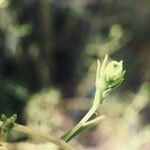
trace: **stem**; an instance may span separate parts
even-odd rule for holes
[[[47,136],[42,133],[40,133],[37,131],[25,126],[21,125],[15,123],[14,127],[11,129],[14,131],[21,132],[29,135],[36,136],[50,143],[52,143],[58,146],[64,150],[73,150],[66,142],[58,138],[51,137]],[[0,122],[0,126],[1,126],[3,122],[1,120]]]
[[[81,128],[91,117],[96,111],[99,105],[98,104],[101,100],[102,98],[101,93],[103,92],[99,91],[98,90],[97,88],[96,91],[95,96],[93,104],[91,108],[87,113],[75,127],[65,136],[61,138],[65,141],[68,142],[72,139],[71,136]]]

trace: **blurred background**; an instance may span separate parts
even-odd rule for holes
[[[96,127],[84,133],[75,139],[72,144],[79,145],[78,149],[93,150],[147,150],[150,146],[150,71],[150,10],[149,12],[150,4],[149,0],[86,0],[0,0],[0,114],[4,113],[8,115],[18,114],[18,123],[30,126],[46,134],[55,133],[59,136],[64,131],[76,124],[90,108],[95,90],[94,84],[95,80],[96,60],[99,58],[101,62],[107,52],[111,59],[124,60],[124,66],[127,71],[125,76],[125,80],[121,86],[112,93],[100,108],[99,113],[107,116],[105,120]],[[16,136],[12,138],[15,141],[28,141],[28,138],[23,135]],[[30,146],[25,143],[25,148],[31,149],[31,144]]]

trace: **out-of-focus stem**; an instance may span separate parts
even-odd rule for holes
[[[32,129],[26,126],[25,126],[18,124],[15,123],[14,128],[13,126],[12,130],[15,131],[23,133],[34,136],[38,137],[44,140],[45,141],[50,142],[48,143],[52,143],[60,147],[61,149],[66,150],[74,150],[68,145],[70,144],[68,144],[64,141],[58,138],[51,137],[49,136],[44,135],[46,134],[41,133],[38,131]],[[3,122],[1,120],[0,122],[0,126],[1,126]]]

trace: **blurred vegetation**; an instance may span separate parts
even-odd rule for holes
[[[107,102],[108,106],[105,113],[115,113],[116,105],[118,105],[118,109],[123,108],[116,114],[120,114],[123,109],[128,106],[130,110],[138,116],[142,114],[145,121],[141,121],[147,125],[150,121],[150,103],[146,104],[134,112],[130,109],[130,105],[135,102],[134,97],[139,95],[141,87],[146,84],[148,88],[141,88],[149,93],[150,72],[149,68],[150,64],[149,53],[150,45],[150,23],[149,19],[150,15],[150,4],[149,0],[140,1],[136,0],[63,0],[0,0],[0,113],[10,114],[17,113],[19,117],[19,122],[30,124],[33,117],[34,105],[36,109],[50,105],[50,108],[44,109],[48,114],[45,115],[46,121],[54,108],[54,112],[59,116],[57,121],[52,117],[50,124],[54,131],[54,126],[61,129],[68,128],[74,123],[74,119],[78,121],[83,112],[87,111],[88,107],[85,103],[89,103],[90,99],[94,93],[94,88],[96,60],[98,58],[102,59],[107,52],[112,58],[118,60],[123,59],[127,73],[124,83],[120,89],[116,91],[110,96],[112,100]],[[116,102],[115,106],[110,109],[108,105],[112,105],[112,101]],[[143,128],[143,133],[139,133],[141,137],[148,128]],[[71,121],[66,114],[67,111],[72,118]],[[40,120],[44,115],[38,115]],[[79,97],[85,97],[81,101]],[[113,123],[109,119],[108,124]],[[144,92],[140,95],[146,96]],[[114,124],[120,122],[115,120]],[[143,100],[140,96],[140,100],[137,103]],[[38,124],[41,124],[36,117]],[[50,128],[47,132],[52,132]],[[40,105],[36,107],[37,103]]]

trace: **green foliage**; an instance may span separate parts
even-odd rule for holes
[[[1,120],[3,121],[2,125],[0,127],[0,136],[3,136],[5,140],[7,140],[10,132],[14,125],[16,121],[17,117],[17,115],[15,114],[8,118],[6,115],[2,114],[1,116]]]
[[[42,122],[44,112],[39,114],[41,110],[37,103],[43,104],[41,98],[45,95],[41,91],[50,87],[57,87],[62,93],[63,98],[79,97],[90,98],[94,95],[94,88],[93,84],[95,71],[96,59],[104,57],[107,52],[113,58],[123,59],[128,70],[126,76],[128,80],[119,90],[123,92],[115,91],[112,95],[111,100],[115,94],[122,96],[115,99],[124,103],[128,103],[132,101],[130,96],[137,92],[141,85],[150,80],[149,61],[150,38],[149,21],[149,11],[150,5],[149,0],[140,1],[130,0],[121,0],[117,1],[111,0],[68,0],[62,1],[51,0],[47,1],[41,0],[0,0],[0,99],[0,114],[4,113],[8,115],[14,113],[18,113],[18,122],[27,122],[24,113],[24,109],[28,110],[27,124],[36,116],[37,111],[40,118],[33,119],[38,125],[38,121]],[[114,67],[116,66],[120,67],[123,63],[119,62],[111,69],[110,68],[117,62],[114,62],[105,68],[107,73],[106,81],[109,85],[102,94],[103,98],[98,101],[102,103],[107,95],[115,88],[120,85],[123,80],[123,68],[116,72]],[[49,122],[53,127],[58,125],[61,119],[56,117]],[[52,102],[51,106],[57,104]],[[29,106],[32,109],[25,109]],[[46,118],[49,117],[47,112]]]

